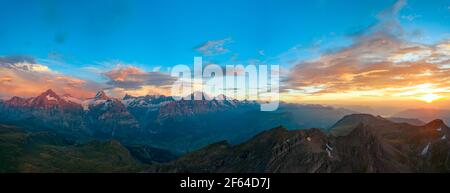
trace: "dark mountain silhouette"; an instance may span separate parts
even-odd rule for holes
[[[448,124],[449,122],[450,124],[450,110],[438,109],[422,108],[420,109],[410,109],[402,111],[394,115],[396,117],[410,118],[419,119],[423,121],[427,122],[431,121],[435,119],[441,119]]]
[[[388,119],[393,122],[398,123],[407,123],[409,124],[418,126],[426,124],[426,123],[418,119],[413,118],[409,118],[393,117],[389,117]]]
[[[195,151],[167,164],[155,165],[148,169],[147,172],[450,172],[449,154],[450,150],[450,144],[447,138],[450,130],[440,119],[421,126],[415,126],[405,123],[395,123],[383,118],[365,114],[348,115],[335,124],[330,135],[318,129],[298,130],[289,130],[279,127],[260,133],[248,141],[238,145],[232,145],[224,141],[212,144],[202,149]]]

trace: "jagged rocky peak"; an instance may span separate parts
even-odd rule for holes
[[[133,96],[128,94],[127,92],[123,98],[123,100],[124,100],[132,99],[137,98]]]
[[[47,90],[36,97],[25,99],[18,97],[14,97],[5,103],[9,105],[9,106],[26,107],[44,109],[54,108],[65,109],[79,108],[80,106],[81,105],[75,103],[75,102],[68,100],[65,99],[65,97],[61,97],[57,94],[51,89]]]
[[[35,100],[40,98],[44,98],[48,100],[60,100],[59,94],[58,96],[52,89],[49,89],[37,97],[36,98]]]
[[[99,91],[94,98],[96,100],[106,100],[110,99],[104,91],[102,90],[103,91]]]
[[[151,95],[146,95],[147,98],[156,99],[165,98],[169,98],[167,96],[159,94],[155,94]]]
[[[13,102],[22,102],[26,100],[26,99],[16,96],[14,96],[10,99],[6,101]]]
[[[73,97],[72,95],[68,94],[63,94],[61,98],[66,101],[69,102],[80,104],[84,103],[83,102],[83,100],[79,98]]]
[[[16,96],[14,96],[10,99],[5,101],[5,104],[9,106],[22,106],[26,105],[27,101],[27,99]]]
[[[23,98],[15,96],[8,100],[4,103],[10,106],[17,106],[26,107],[24,106],[31,107],[47,107],[54,106],[62,102],[64,102],[60,97],[60,96],[56,94],[53,90],[49,89],[48,90],[40,94],[39,96],[30,98]]]
[[[239,101],[237,99],[230,97],[224,94],[220,94],[218,95],[213,99],[220,100],[226,100],[235,102]]]
[[[205,100],[211,100],[212,98],[207,94],[201,91],[194,91],[194,92],[190,94],[183,98],[183,99],[192,100],[200,100],[198,99]]]
[[[223,100],[238,101],[238,100],[231,97],[227,96],[223,94],[220,94],[216,96],[212,96],[204,92],[200,91],[194,91],[194,92],[190,94],[185,96],[183,99],[189,100],[199,100],[197,99],[206,100]]]
[[[149,107],[154,108],[161,105],[164,105],[174,100],[173,98],[169,96],[169,97],[162,95],[157,94],[153,95],[137,96],[132,96],[128,94],[126,94],[122,100],[123,104],[129,107]]]
[[[229,99],[226,95],[222,94],[220,94],[216,96],[215,99],[220,100],[228,100]]]
[[[48,89],[48,90],[42,93],[38,96],[33,99],[32,102],[32,106],[39,107],[44,107],[53,106],[60,103],[62,100],[59,95],[56,94],[52,89]]]

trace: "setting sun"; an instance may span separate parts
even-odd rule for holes
[[[435,101],[443,98],[444,97],[436,94],[430,93],[431,94],[427,94],[418,98],[418,99],[423,101],[427,103],[431,103]]]

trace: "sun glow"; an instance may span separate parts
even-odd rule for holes
[[[430,93],[431,94],[427,94],[420,97],[418,99],[423,101],[427,103],[431,103],[435,101],[443,98],[444,97],[436,94]]]

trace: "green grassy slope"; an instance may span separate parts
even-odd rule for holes
[[[56,135],[45,132],[36,132],[30,133],[14,126],[0,125],[0,172],[135,172],[140,171],[147,166],[132,157],[128,150],[117,141],[109,141],[103,142],[95,141],[80,145],[76,145]]]

